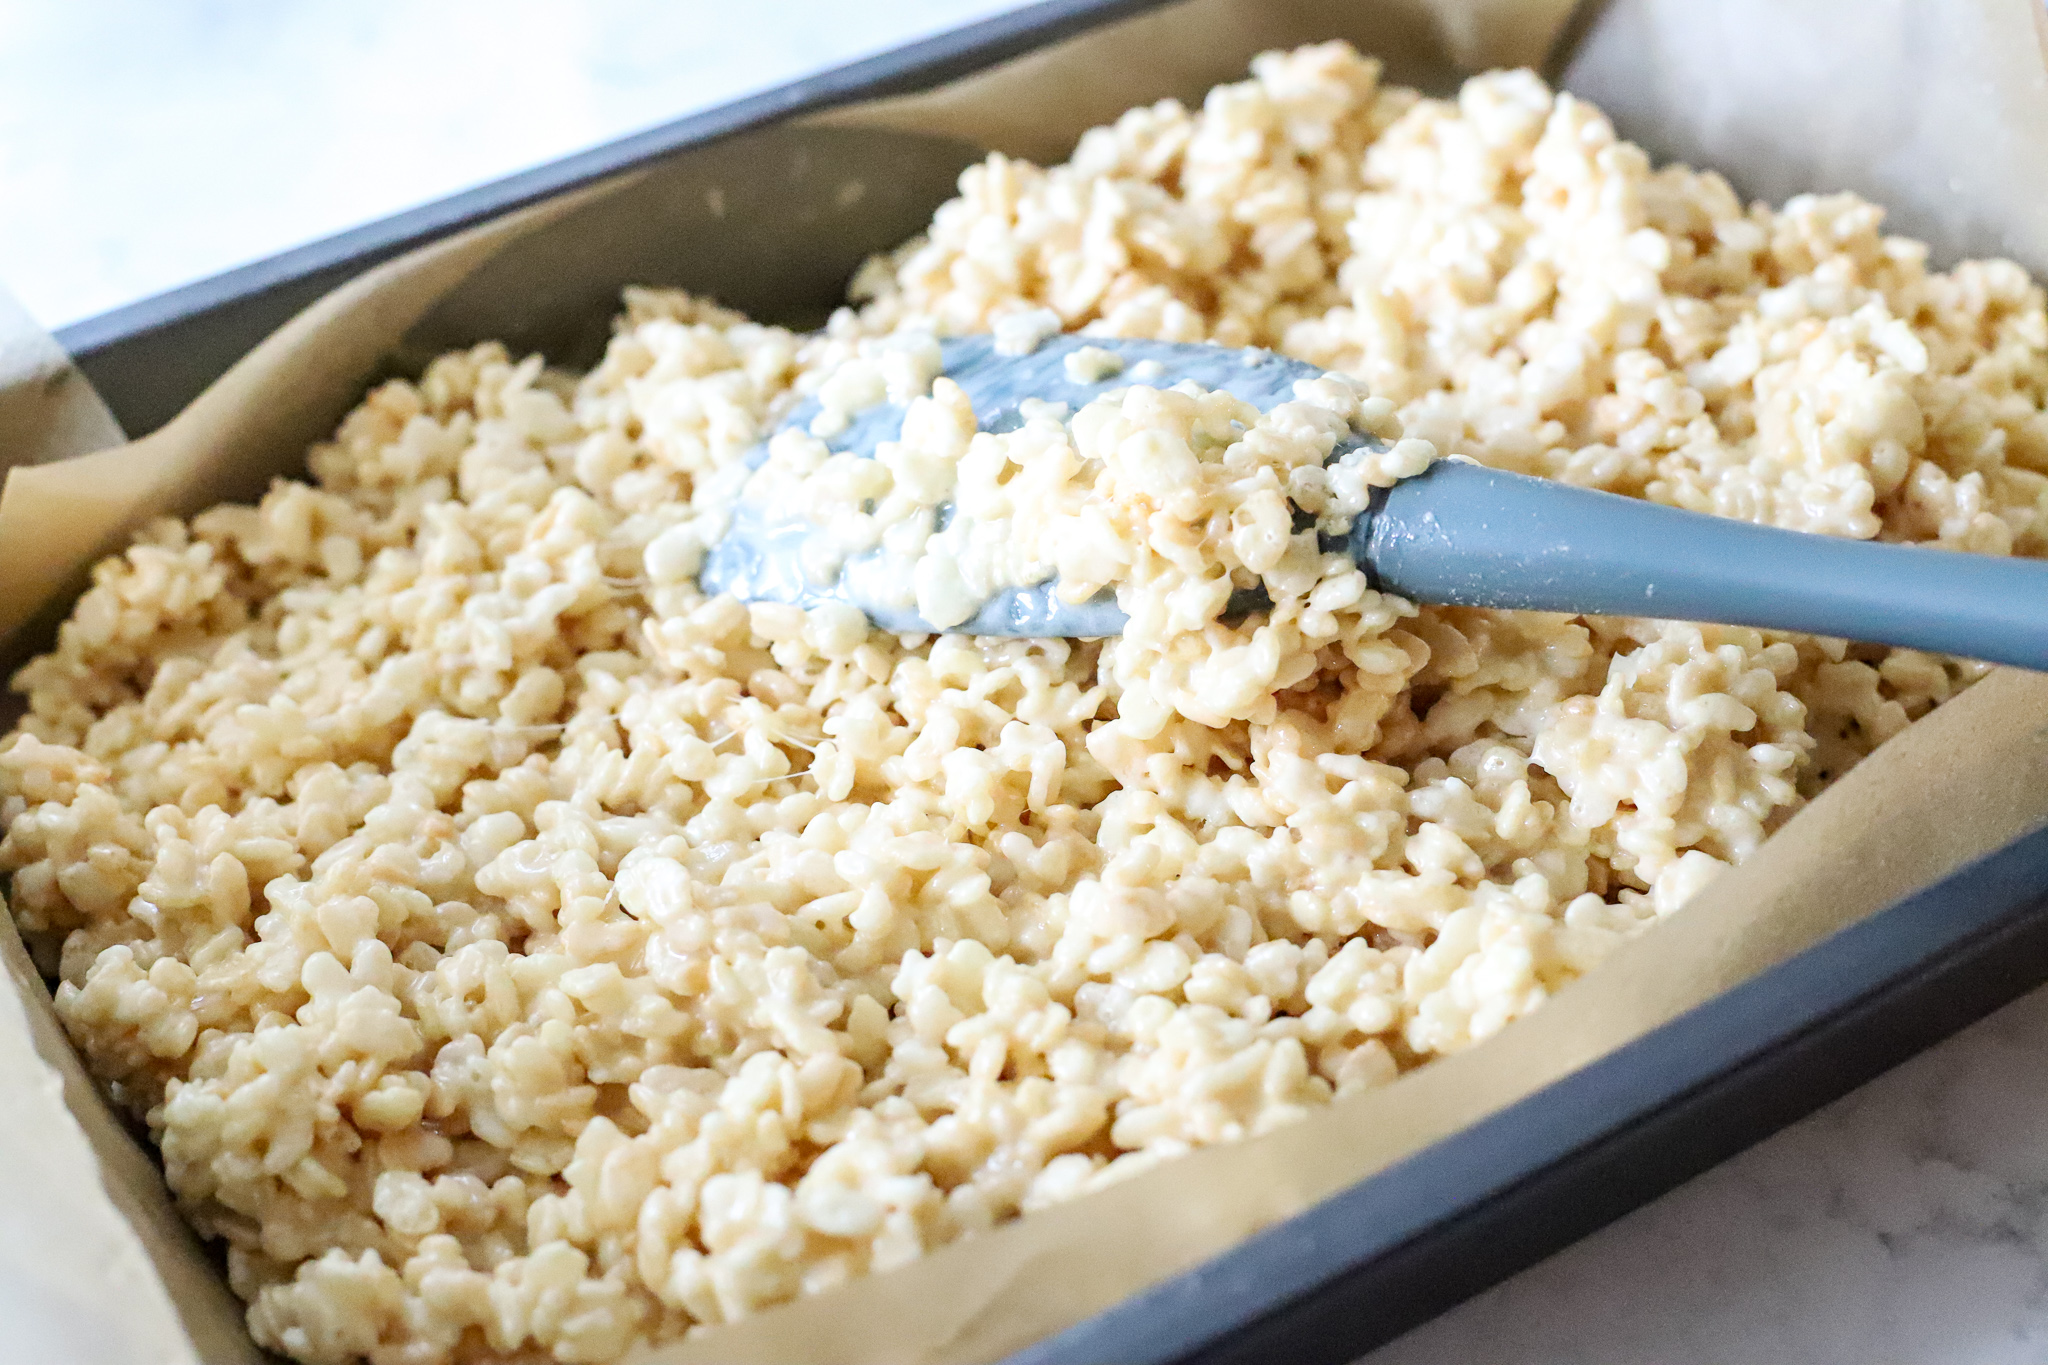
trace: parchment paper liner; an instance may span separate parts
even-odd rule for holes
[[[1453,1132],[2048,819],[2048,677],[2006,671],[1901,734],[1796,817],[1751,860],[1535,1014],[1485,1043],[1254,1141],[1201,1151],[1078,1202],[1046,1210],[893,1271],[643,1355],[656,1362],[984,1361],[1068,1325]],[[1751,194],[1854,187],[1894,207],[1891,228],[1930,238],[1940,260],[1968,251],[2007,253],[2038,271],[2048,259],[2048,97],[2026,0],[1914,5],[1907,0],[1612,0],[1591,16],[1565,83],[1607,107],[1628,136],[1724,168]],[[16,631],[144,516],[257,494],[272,475],[290,470],[449,291],[507,245],[619,187],[615,181],[511,216],[373,270],[284,326],[160,433],[80,457],[115,433],[22,314],[0,311],[0,463],[11,467],[0,506],[0,632]],[[63,1356],[80,1364],[259,1360],[211,1263],[172,1211],[157,1172],[85,1078],[9,925],[0,940],[17,991],[0,1003],[0,1273],[94,1317],[64,1341]],[[1571,7],[1566,0],[1412,0],[1374,5],[1195,0],[1051,47],[936,92],[829,112],[814,123],[947,134],[1038,159],[1059,158],[1080,129],[1165,93],[1196,98],[1261,48],[1338,35],[1389,58],[1389,77],[1446,89],[1448,67],[1542,62]]]

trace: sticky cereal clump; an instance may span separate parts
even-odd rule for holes
[[[2048,343],[2042,292],[2009,262],[1969,262],[1942,274],[1847,195],[1745,208],[1717,175],[1652,166],[1591,108],[1519,72],[1482,76],[1443,102],[1380,85],[1376,64],[1329,44],[1259,58],[1250,81],[1128,113],[1050,170],[996,156],[969,170],[924,237],[863,273],[860,308],[800,337],[678,295],[634,291],[604,361],[578,379],[486,344],[377,389],[311,457],[312,481],[150,529],[97,570],[51,652],[18,676],[30,713],[0,752],[10,909],[58,985],[58,1011],[95,1071],[151,1129],[184,1210],[226,1253],[257,1340],[302,1362],[594,1361],[860,1276],[1201,1145],[1249,1136],[1497,1031],[1751,852],[1807,793],[1978,674],[1926,655],[1680,623],[1414,607],[1307,552],[1283,511],[1368,473],[1314,470],[1279,448],[1194,463],[1228,512],[1116,522],[1115,500],[1066,509],[1103,524],[1042,549],[1078,581],[1120,584],[1135,628],[1116,644],[891,638],[853,614],[705,600],[692,580],[743,455],[807,392],[831,414],[932,389],[933,335],[995,329],[1025,347],[1052,328],[1279,349],[1359,382],[1357,423],[1393,441],[1392,478],[1436,450],[1732,517],[1998,554],[2042,552]],[[1079,422],[1041,424],[1039,460],[1112,435],[1192,433],[1224,400],[1147,390]],[[1273,613],[1225,624],[1217,597],[1243,574],[1270,588]],[[1136,498],[1159,471],[1102,464]]]
[[[830,585],[856,557],[874,596],[849,599],[914,610],[919,623],[945,631],[969,622],[998,591],[1058,580],[1052,591],[1072,603],[1112,590],[1132,622],[1122,640],[1137,643],[1164,626],[1184,632],[1217,620],[1236,591],[1267,589],[1276,626],[1293,612],[1281,602],[1324,575],[1357,575],[1346,602],[1366,592],[1364,575],[1319,550],[1318,533],[1343,535],[1373,492],[1426,468],[1436,455],[1429,442],[1392,435],[1389,416],[1348,379],[1330,374],[1294,384],[1295,396],[1268,411],[1189,379],[1164,390],[1138,385],[1110,391],[1071,413],[1065,404],[1030,398],[986,432],[962,387],[943,377],[904,406],[899,437],[879,442],[873,454],[830,450],[808,431],[786,429],[770,439],[760,463],[737,488],[734,502],[764,523],[795,527],[805,533],[794,564],[812,585]],[[1178,563],[1176,582],[1162,586],[1159,564]],[[1144,605],[1171,603],[1163,614]]]

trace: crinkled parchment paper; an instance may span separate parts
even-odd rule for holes
[[[995,1358],[1189,1266],[1523,1096],[2048,818],[2048,677],[2003,671],[1908,729],[1798,815],[1750,861],[1531,1016],[1484,1043],[1257,1140],[1198,1152],[1075,1203],[1040,1212],[906,1267],[644,1355],[647,1364],[979,1361]],[[1722,168],[1744,193],[1776,200],[1803,189],[1854,189],[1892,207],[1891,228],[1930,239],[1940,260],[1999,253],[2048,271],[2048,77],[2028,0],[1591,0],[1571,24],[1564,84],[1598,102],[1654,153]],[[289,471],[411,337],[434,333],[440,303],[515,240],[547,245],[549,229],[621,188],[611,183],[526,211],[375,269],[288,323],[164,429],[128,446],[46,338],[0,302],[0,583],[0,634],[15,631],[73,588],[85,568],[145,516],[256,495],[271,476]],[[0,1317],[0,1352],[88,1365],[257,1359],[213,1263],[177,1221],[150,1161],[85,1079],[9,926],[0,941],[16,990],[0,992]],[[1263,48],[1340,35],[1388,59],[1389,77],[1443,91],[1460,69],[1555,60],[1571,0],[1195,0],[1070,40],[935,92],[834,111],[812,124],[942,135],[1043,160],[1060,158],[1082,128],[1165,94],[1195,99]]]

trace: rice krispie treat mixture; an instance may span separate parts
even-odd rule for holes
[[[1717,175],[1652,166],[1591,108],[1519,72],[1478,77],[1449,102],[1379,85],[1375,64],[1333,44],[1260,58],[1250,81],[1127,114],[1050,171],[996,156],[968,171],[924,237],[863,273],[855,308],[801,337],[678,295],[633,292],[604,362],[579,379],[486,344],[377,389],[311,457],[312,481],[149,530],[99,569],[51,652],[19,675],[31,712],[0,752],[11,910],[58,984],[58,1010],[91,1064],[159,1140],[172,1189],[227,1257],[257,1340],[304,1362],[610,1361],[631,1348],[859,1276],[1203,1145],[1256,1133],[1498,1031],[1748,853],[1809,793],[1979,672],[1944,658],[1681,623],[1435,609],[1376,594],[1285,514],[1347,422],[1492,463],[1739,518],[2002,555],[2043,551],[2048,331],[2042,292],[2009,262],[1970,262],[1942,274],[1847,195],[1746,208]],[[1025,345],[1052,329],[1272,347],[1346,375],[1263,419],[1222,396],[1140,382],[994,449],[929,374],[902,392],[940,474],[994,487],[1060,469],[1104,495],[1071,501],[1061,572],[1117,586],[1134,628],[1115,643],[888,637],[850,610],[747,606],[699,594],[694,573],[744,456],[799,398],[911,337],[987,330]],[[1273,612],[1224,621],[1225,587],[1258,581]]]

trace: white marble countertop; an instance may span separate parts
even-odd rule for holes
[[[2034,992],[1786,1130],[1370,1356],[1359,1365],[1790,1365],[2016,1365],[2048,1358],[2048,994]]]
[[[52,328],[405,206],[1009,5],[1003,0],[893,0],[887,8],[818,0],[660,6],[623,0],[446,0],[431,6],[382,7],[313,0],[281,6],[225,6],[190,0],[0,0],[0,279]],[[2032,995],[1809,1119],[1369,1357],[1370,1365],[1607,1362],[1617,1365],[1733,1365],[1762,1362],[1994,1365],[2048,1360],[2048,991]]]

